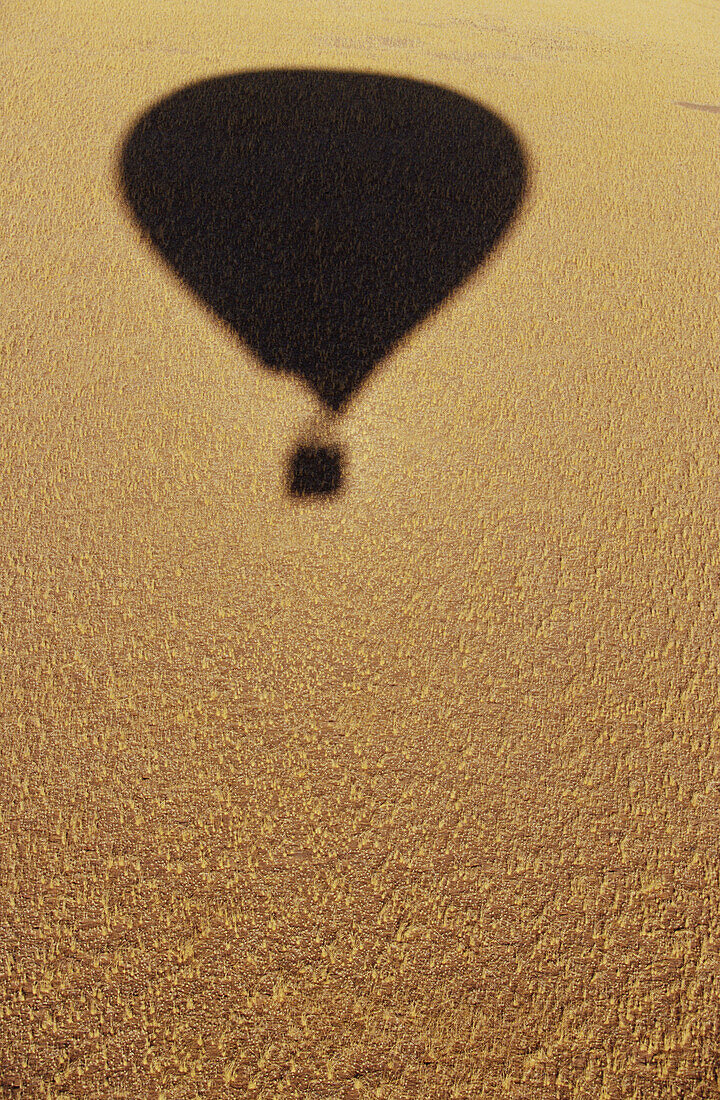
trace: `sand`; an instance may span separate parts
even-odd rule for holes
[[[3,64],[0,611],[0,1097],[153,1100],[236,1097],[359,1100],[705,1098],[720,1096],[720,726],[718,652],[720,429],[718,421],[718,5],[557,3],[355,2],[101,6],[88,0],[20,5],[5,6]],[[292,499],[283,482],[288,453],[323,413],[302,380],[269,372],[176,279],[140,235],[117,191],[117,155],[132,124],[155,100],[212,75],[279,66],[366,70],[437,82],[476,100],[511,124],[528,154],[530,188],[515,223],[484,266],[380,364],[334,427],[348,460],[344,491],[323,499]]]

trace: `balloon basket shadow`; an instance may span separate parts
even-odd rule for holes
[[[289,456],[286,477],[286,486],[289,496],[295,500],[316,501],[338,496],[345,489],[346,473],[346,450],[335,438],[332,417],[321,417],[312,421]]]

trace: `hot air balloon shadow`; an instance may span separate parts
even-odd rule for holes
[[[267,368],[299,376],[315,393],[324,412],[319,429],[303,439],[289,459],[286,486],[292,497],[327,497],[343,488],[345,460],[342,449],[333,439],[333,426],[373,369],[418,322],[438,307],[483,261],[510,224],[527,186],[526,162],[519,140],[501,118],[465,96],[431,83],[376,73],[276,68],[214,77],[177,91],[145,111],[122,142],[119,169],[121,191],[142,231],[179,278],[236,334]]]

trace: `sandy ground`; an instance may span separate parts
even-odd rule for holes
[[[139,3],[120,10],[88,1],[12,3],[3,15],[2,243],[0,661],[0,1096],[24,1098],[497,1098],[708,1098],[720,1096],[720,815],[718,295],[719,7],[715,4],[562,4],[391,2]],[[473,98],[509,121],[527,151],[532,184],[516,223],[486,265],[378,367],[341,422],[349,465],[346,491],[326,500],[294,501],[282,490],[285,458],[318,406],[301,382],[269,373],[202,308],[146,247],[119,200],[114,173],[121,139],[154,100],[211,75],[279,65],[360,69],[435,81]]]

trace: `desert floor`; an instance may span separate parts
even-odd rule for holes
[[[0,488],[0,1097],[183,1100],[234,1097],[358,1100],[708,1098],[720,1096],[720,426],[718,422],[718,202],[720,5],[690,2],[561,3],[442,0],[312,0],[106,5],[88,0],[9,1],[3,14]],[[212,75],[282,66],[371,71],[435,82],[477,100],[509,122],[526,150],[531,184],[514,224],[483,267],[379,364],[340,420],[348,471],[344,491],[328,498],[293,499],[283,485],[287,455],[319,406],[301,380],[267,371],[169,272],[140,236],[117,194],[117,150],[135,119],[160,97]]]

